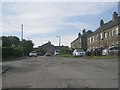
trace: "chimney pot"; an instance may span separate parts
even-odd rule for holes
[[[81,35],[81,33],[78,33],[78,37],[82,36]]]
[[[103,19],[101,20],[100,21],[100,25],[101,27],[104,23]]]
[[[83,29],[83,33],[84,35],[86,31],[84,30],[86,29]]]

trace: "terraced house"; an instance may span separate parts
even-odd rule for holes
[[[89,46],[87,46],[89,50],[94,50],[100,48],[104,48],[112,46],[115,46],[119,44],[118,39],[119,33],[120,35],[119,27],[120,23],[119,25],[120,17],[117,12],[114,12],[112,16],[112,20],[108,21],[110,22],[104,23],[104,22],[102,19],[100,22],[100,27],[90,35],[87,37],[87,43],[88,41],[87,45]]]
[[[94,33],[90,30],[86,31],[87,30],[83,29],[83,33],[81,34],[82,33],[78,33],[78,37],[73,41],[71,43],[71,47],[72,49],[81,48],[85,50],[87,50],[87,36],[92,33]]]

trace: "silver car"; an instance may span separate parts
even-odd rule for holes
[[[75,49],[73,52],[73,56],[80,56],[81,57],[85,55],[85,51],[82,49]]]
[[[116,46],[111,46],[113,47],[106,48],[102,50],[102,55],[114,55],[118,54],[118,51],[120,51],[120,47]]]

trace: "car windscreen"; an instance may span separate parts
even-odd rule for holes
[[[113,47],[108,50],[120,50],[120,47]]]
[[[85,52],[81,49],[78,49],[75,51],[80,52]]]

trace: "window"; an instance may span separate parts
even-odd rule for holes
[[[97,34],[96,41],[100,40],[99,39],[99,34]]]
[[[108,36],[107,32],[105,32],[105,38],[109,37]]]
[[[94,41],[94,35],[93,37],[93,43]]]
[[[81,42],[81,37],[80,39],[80,44]]]
[[[103,39],[103,34],[101,32],[100,37],[100,39]]]
[[[91,42],[91,37],[89,38],[90,40],[90,44]]]
[[[117,36],[118,34],[118,27],[116,27],[116,30],[115,28],[116,31]]]
[[[109,36],[112,36],[112,31],[108,32],[110,33]]]
[[[115,34],[115,29],[112,29],[112,36],[116,35]]]

